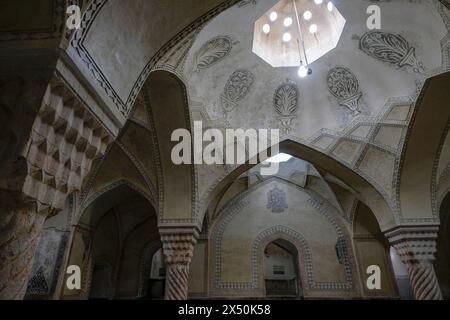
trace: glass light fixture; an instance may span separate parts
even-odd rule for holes
[[[287,32],[283,34],[283,40],[284,42],[288,42],[291,41],[292,37],[292,35],[288,32]]]
[[[278,19],[278,13],[274,11],[274,12],[271,13],[269,18],[270,18],[271,21],[274,22]]]
[[[309,32],[313,34],[317,33],[318,29],[318,26],[316,24],[312,24],[309,28]]]
[[[331,40],[328,40],[330,30],[336,29],[336,33],[342,33],[341,27],[345,24],[345,20],[340,14],[337,8],[336,9],[332,0],[282,0],[275,6],[264,14],[257,23],[259,26],[259,35],[255,34],[254,47],[254,52],[274,66],[298,66],[298,76],[304,78],[312,74],[312,70],[310,66],[310,62],[315,61],[323,55],[323,51],[328,51],[332,50],[333,43],[339,35],[331,34]],[[275,45],[276,41],[283,48],[275,50],[262,50],[269,45]],[[330,27],[326,22],[332,22]],[[330,14],[333,10],[334,14]]]
[[[284,26],[286,27],[290,27],[292,25],[293,21],[294,20],[290,17],[286,17],[288,18],[285,18],[284,22]]]
[[[328,11],[331,12],[333,11],[334,7],[333,3],[330,1],[329,1],[327,5]]]
[[[310,11],[305,11],[303,15],[304,19],[308,21],[312,18],[312,12]]]

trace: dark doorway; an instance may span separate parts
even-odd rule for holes
[[[268,244],[264,252],[264,271],[265,279],[266,297],[273,299],[297,299],[301,298],[303,294],[299,275],[298,254],[296,247],[288,241],[282,240],[277,240]]]

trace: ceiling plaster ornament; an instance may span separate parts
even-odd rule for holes
[[[233,45],[239,43],[234,41],[231,37],[222,35],[211,39],[202,46],[198,52],[196,57],[195,66],[195,72],[200,72],[200,71],[208,68],[222,60],[231,53]]]
[[[362,96],[358,80],[351,70],[347,68],[343,67],[336,67],[329,72],[327,80],[329,91],[339,100],[339,104],[346,107],[352,111],[356,115],[360,114],[359,107],[359,101]]]
[[[252,86],[255,80],[255,76],[249,71],[244,69],[239,69],[234,72],[230,77],[224,89],[224,91],[220,98],[221,105],[223,110],[227,113],[233,111],[237,106],[238,102],[245,98]]]
[[[267,209],[272,210],[272,213],[283,213],[288,207],[286,200],[286,193],[282,190],[277,187],[279,186],[275,186],[273,189],[268,192],[268,200]]]
[[[417,59],[415,50],[405,38],[400,35],[378,31],[372,31],[365,34],[360,41],[360,49],[370,56],[381,61],[393,64],[397,64],[400,68],[407,66],[412,67],[415,73],[420,73],[425,71],[423,63]]]
[[[278,88],[275,94],[274,99],[274,107],[281,125],[283,134],[289,134],[292,130],[293,120],[297,117],[299,97],[299,93],[296,84],[292,81],[288,80]]]

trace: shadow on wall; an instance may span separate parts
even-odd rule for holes
[[[442,203],[440,210],[440,217],[441,225],[438,239],[437,244],[437,248],[435,265],[435,269],[438,279],[439,283],[444,299],[450,299],[450,192],[445,198]]]

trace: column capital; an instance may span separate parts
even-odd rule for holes
[[[425,261],[432,261],[435,259],[436,247],[436,242],[439,230],[439,226],[435,225],[426,225],[422,226],[401,226],[384,233],[392,246],[396,249],[402,260],[406,263]]]
[[[401,226],[389,231],[385,233],[391,244],[397,251],[402,261],[407,267],[412,287],[417,300],[438,300],[442,299],[442,295],[439,286],[433,265],[435,259],[436,247],[436,241],[438,236],[439,226],[435,225],[425,225],[423,226]]]
[[[161,237],[161,241],[163,245],[163,252],[166,259],[166,264],[177,264],[186,265],[190,264],[192,258],[195,245],[199,236],[198,228],[190,227],[160,227],[159,230]]]

